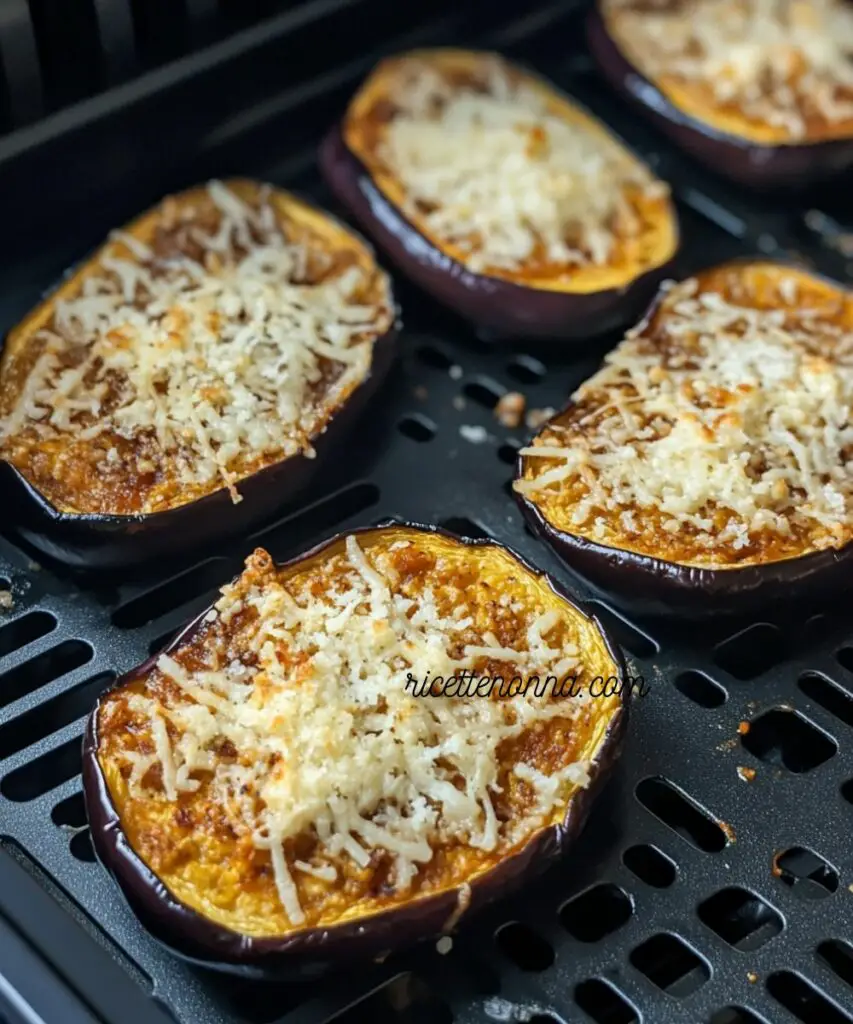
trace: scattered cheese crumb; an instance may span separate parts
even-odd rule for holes
[[[524,413],[526,402],[525,396],[519,392],[507,392],[500,397],[495,407],[495,416],[502,425],[513,430],[521,424]]]
[[[464,424],[459,427],[459,434],[467,441],[473,444],[479,444],[484,443],[489,440],[489,435],[485,428],[481,425],[466,425]]]
[[[554,416],[556,411],[553,407],[545,407],[541,408],[536,408],[528,410],[525,420],[525,425],[530,429],[538,429]]]
[[[5,590],[0,590],[0,611],[8,611],[12,609],[14,605],[14,601],[13,596],[10,590]]]

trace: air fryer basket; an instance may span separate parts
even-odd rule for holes
[[[0,616],[0,1005],[16,1023],[23,1004],[41,1005],[46,1023],[178,1021],[182,1024],[388,1024],[549,1021],[627,1024],[851,1023],[853,1012],[853,631],[842,603],[819,616],[739,623],[691,626],[630,621],[591,596],[525,529],[508,488],[523,431],[501,427],[492,410],[502,392],[521,390],[531,408],[555,407],[597,364],[613,337],[580,350],[496,345],[398,281],[404,321],[400,359],[363,428],[362,457],[325,480],[304,505],[253,535],[179,565],[150,565],[143,574],[88,577],[37,564],[13,536],[0,537],[0,589],[10,585],[15,606]],[[567,582],[607,622],[652,691],[637,703],[625,756],[572,857],[462,930],[447,953],[429,945],[361,972],[298,988],[218,977],[175,960],[140,927],[93,856],[80,791],[80,740],[85,716],[107,682],[158,647],[207,602],[256,544],[283,559],[339,530],[393,517],[434,522],[468,536],[492,536]],[[737,191],[676,152],[607,91],[582,50],[583,3],[472,3],[366,0],[218,5],[210,0],[175,2],[184,32],[172,46],[139,20],[140,4],[98,3],[101,81],[76,83],[44,75],[37,100],[27,82],[27,42],[46,68],[45,32],[27,35],[23,2],[11,1],[0,35],[7,87],[0,157],[5,243],[0,252],[0,328],[6,329],[107,230],[165,192],[211,176],[239,173],[269,180],[332,205],[315,172],[315,145],[377,56],[413,45],[451,43],[497,48],[545,73],[604,119],[674,184],[684,234],[678,275],[733,256],[758,253],[798,258],[832,276],[850,280],[845,183],[816,195],[776,200]],[[55,19],[50,2],[28,5]]]

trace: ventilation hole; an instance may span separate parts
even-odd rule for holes
[[[439,522],[441,528],[465,538],[490,540],[488,533],[480,526],[469,519],[464,517],[450,517]]]
[[[0,676],[0,708],[44,686],[55,679],[76,669],[90,661],[93,656],[93,650],[88,644],[78,640],[66,640],[58,645],[16,666]]]
[[[778,628],[767,623],[759,623],[741,631],[716,646],[713,653],[714,661],[729,674],[742,681],[754,678],[783,661],[785,656],[783,637],[781,632]]]
[[[758,1016],[751,1011],[742,1007],[732,1006],[716,1011],[709,1020],[709,1024],[767,1024],[766,1020]]]
[[[443,370],[448,370],[454,363],[453,359],[443,350],[433,345],[420,346],[416,351],[416,357],[424,364],[436,369]]]
[[[113,672],[104,672],[90,678],[85,681],[18,716],[0,726],[0,758],[5,758],[70,724],[83,715],[89,712],[97,697],[116,678]]]
[[[508,374],[515,380],[524,384],[534,384],[540,381],[547,373],[547,368],[541,361],[526,355],[519,355],[507,367]]]
[[[841,940],[834,939],[822,942],[817,948],[817,955],[839,978],[849,986],[853,987],[853,946]]]
[[[839,650],[836,655],[838,663],[846,670],[853,673],[853,647],[846,647]]]
[[[630,962],[660,989],[677,998],[683,998],[698,990],[710,977],[710,970],[707,964],[696,952],[677,936],[661,932],[635,948],[630,955]]]
[[[853,697],[826,677],[815,672],[808,672],[800,676],[798,684],[803,693],[816,702],[847,725],[853,726]]]
[[[739,887],[729,887],[718,892],[701,903],[697,910],[700,920],[730,945],[742,952],[756,951],[781,932],[784,926],[781,915],[768,903],[756,894]]]
[[[87,823],[85,804],[82,792],[76,792],[55,805],[51,812],[51,818],[58,827],[78,830],[83,828]]]
[[[56,627],[56,620],[51,614],[41,611],[33,611],[5,625],[0,628],[0,658],[46,635]]]
[[[710,814],[679,788],[662,777],[650,777],[640,781],[636,788],[636,796],[651,813],[696,848],[705,852],[719,852],[724,849],[728,841],[726,834],[721,826]]]
[[[82,736],[78,736],[17,768],[0,780],[0,792],[9,799],[18,802],[33,800],[77,775],[81,771]]]
[[[642,658],[648,658],[660,650],[659,645],[650,637],[618,613],[601,602],[596,600],[587,601],[587,610],[596,616],[621,646],[636,656]]]
[[[711,709],[721,706],[727,700],[728,694],[724,688],[704,673],[696,670],[689,670],[678,675],[675,680],[675,687],[686,697],[703,708]]]
[[[503,953],[517,966],[525,971],[544,971],[554,963],[554,953],[548,942],[527,926],[519,922],[511,922],[498,929],[495,936],[496,943]]]
[[[851,1024],[851,1018],[810,983],[800,976],[790,971],[782,970],[772,974],[767,978],[766,986],[769,994],[803,1024]]]
[[[437,428],[434,422],[424,415],[417,413],[412,413],[398,422],[397,427],[401,434],[416,442],[421,443],[430,441],[435,435]]]
[[[252,543],[262,543],[270,551],[274,558],[281,558],[298,551],[309,543],[313,544],[319,538],[344,521],[365,511],[377,504],[380,496],[379,488],[372,483],[360,482],[344,488],[296,513],[265,527],[251,538]]]
[[[853,778],[843,783],[840,788],[840,792],[843,798],[849,803],[853,804]]]
[[[645,883],[656,888],[667,888],[675,882],[677,875],[677,868],[674,862],[654,846],[646,844],[641,844],[630,847],[623,852],[623,862],[627,868]]]
[[[561,923],[572,936],[582,942],[596,942],[620,928],[629,920],[633,912],[633,903],[631,897],[619,887],[611,883],[601,883],[571,899],[562,906],[559,913]]]
[[[79,861],[93,864],[96,860],[96,855],[92,843],[90,829],[86,829],[74,835],[70,840],[69,847],[72,856]]]
[[[228,580],[228,560],[217,557],[198,564],[188,570],[173,577],[129,601],[114,611],[112,619],[114,625],[122,629],[139,628],[186,604],[194,599],[210,594]]]
[[[790,772],[798,774],[812,770],[832,757],[837,752],[837,745],[832,738],[798,713],[788,709],[776,708],[770,710],[751,722],[749,730],[741,736],[741,742],[748,751],[764,762],[783,767]]]
[[[628,1003],[624,996],[611,985],[597,978],[593,978],[580,983],[574,989],[574,999],[579,1008],[598,1024],[632,1024],[639,1021],[640,1017],[636,1009]]]
[[[498,458],[503,462],[510,465],[515,465],[518,458],[518,451],[521,446],[519,442],[507,441],[499,446],[497,450]]]
[[[493,409],[504,393],[504,389],[499,384],[488,378],[481,377],[476,380],[466,383],[463,388],[464,394],[481,405],[488,409]]]
[[[826,861],[812,850],[800,847],[794,847],[774,856],[773,872],[783,883],[792,888],[797,896],[805,900],[821,899],[835,892],[839,884],[838,872]]]

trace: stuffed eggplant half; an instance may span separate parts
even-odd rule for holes
[[[8,335],[0,362],[0,476],[4,491],[4,513],[12,516],[20,532],[42,552],[79,566],[108,566],[150,559],[245,528],[292,500],[313,476],[329,450],[337,450],[357,413],[378,383],[391,360],[395,313],[388,277],[376,267],[370,248],[347,228],[289,194],[247,181],[214,182],[169,198],[110,239],[104,247]]]
[[[142,920],[177,952],[222,969],[315,972],[350,959],[375,958],[413,941],[439,934],[557,858],[582,826],[593,795],[619,755],[629,698],[623,661],[599,627],[546,577],[497,544],[461,540],[431,528],[394,524],[340,536],[279,567],[259,548],[216,603],[164,652],[132,671],[101,698],[89,721],[84,753],[84,790],[95,849]]]
[[[491,53],[438,49],[413,52],[381,62],[354,97],[342,121],[325,140],[320,161],[331,188],[362,225],[410,277],[439,300],[478,325],[515,337],[580,338],[632,320],[647,303],[677,247],[677,219],[666,187],[598,121],[549,84]]]
[[[764,186],[802,186],[853,166],[853,10],[847,0],[677,0],[652,5],[644,0],[600,0],[589,21],[589,46],[603,73],[617,89],[637,103],[675,142],[720,173],[747,185]]]
[[[515,491],[528,521],[570,564],[593,583],[642,612],[675,611],[688,614],[756,612],[785,602],[821,599],[852,583],[853,555],[853,296],[838,284],[779,263],[746,261],[727,264],[665,288],[646,319],[610,354],[601,370],[578,389],[569,402],[520,453]]]

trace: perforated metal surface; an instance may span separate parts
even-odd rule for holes
[[[325,481],[311,507],[185,566],[152,567],[147,578],[78,579],[34,565],[12,538],[0,540],[0,577],[10,580],[16,605],[0,624],[0,913],[19,924],[105,1021],[147,1021],[145,1006],[165,1005],[181,1024],[320,1024],[342,1011],[346,1022],[563,1020],[603,1024],[780,1021],[832,1024],[853,1020],[853,737],[853,633],[845,606],[808,621],[749,623],[737,627],[631,623],[595,602],[652,692],[637,702],[626,754],[573,857],[515,898],[496,906],[460,934],[446,956],[430,947],[312,988],[252,984],[208,976],[173,959],[144,933],[92,857],[78,779],[83,718],[105,683],[158,647],[238,569],[241,558],[259,542],[281,559],[337,531],[393,516],[442,524],[464,534],[494,536],[591,597],[525,529],[507,490],[516,448],[526,435],[500,427],[490,409],[503,390],[522,390],[532,408],[555,405],[596,366],[612,337],[584,354],[492,346],[399,281],[405,326],[398,365],[363,428],[362,456]],[[670,150],[608,94],[578,51],[581,19],[576,5],[546,5],[511,21],[500,6],[470,11],[436,7],[431,23],[402,26],[406,37],[373,39],[382,51],[413,42],[460,42],[497,46],[537,67],[604,117],[677,186],[684,239],[679,271],[686,272],[737,254],[799,251],[827,273],[844,276],[845,260],[828,238],[845,223],[843,188],[797,204],[741,195]],[[313,169],[313,145],[375,54],[354,34],[344,69],[292,88],[262,90],[212,136],[189,121],[179,163],[151,154],[152,175],[129,181],[126,195],[107,186],[83,233],[57,222],[36,257],[23,262],[11,251],[0,287],[0,327],[8,327],[64,267],[134,203],[211,174],[238,170],[302,190],[328,204]],[[6,853],[78,919],[118,966],[107,975],[43,912],[30,915]],[[164,117],[162,104],[137,111],[119,131],[152,133],[151,116]],[[240,68],[238,57],[222,66],[220,85],[226,92]],[[76,196],[70,191],[51,200],[72,217]],[[466,425],[486,429],[482,444],[464,439]],[[103,153],[95,150],[89,172],[97,179]]]

